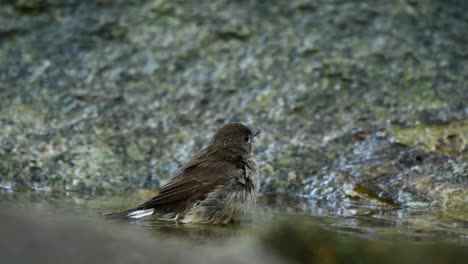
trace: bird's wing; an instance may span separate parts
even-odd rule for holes
[[[160,205],[188,199],[200,199],[205,196],[212,190],[219,185],[225,184],[230,180],[237,177],[241,177],[245,173],[243,169],[237,167],[231,163],[223,161],[212,161],[208,162],[203,162],[186,167],[176,174],[166,185],[161,188],[160,192],[156,196],[139,206],[140,209],[151,208]]]

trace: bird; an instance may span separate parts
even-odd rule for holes
[[[241,218],[255,206],[259,190],[259,177],[258,166],[253,154],[253,147],[254,139],[261,131],[251,129],[242,123],[235,122],[226,124],[217,130],[207,146],[182,165],[179,169],[174,172],[167,184],[163,185],[158,194],[136,207],[124,211],[107,214],[107,218],[118,218],[137,219],[147,216],[152,215],[164,220],[170,220],[181,223],[224,224],[241,221]]]

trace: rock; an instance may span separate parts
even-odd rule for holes
[[[12,190],[26,188],[41,191],[73,192],[94,195],[117,192],[130,188],[158,188],[180,164],[202,148],[217,127],[226,122],[239,121],[249,123],[264,131],[255,151],[263,173],[262,192],[281,192],[337,202],[354,199],[400,206],[419,204],[467,208],[462,198],[453,204],[437,197],[445,191],[467,189],[466,128],[468,94],[466,88],[467,43],[465,1],[427,1],[418,4],[402,2],[373,4],[372,0],[339,4],[321,0],[313,4],[299,0],[265,3],[258,1],[184,2],[139,0],[135,1],[21,0],[5,2],[0,11],[0,113],[0,185]],[[437,185],[440,192],[427,189]]]

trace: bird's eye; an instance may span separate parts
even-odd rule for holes
[[[250,142],[250,138],[247,134],[246,136],[243,137],[245,138],[243,138],[245,142],[248,142],[246,143]]]

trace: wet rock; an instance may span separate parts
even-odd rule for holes
[[[0,184],[10,189],[27,188],[44,191],[78,192],[92,195],[120,191],[130,188],[158,188],[180,164],[203,146],[216,128],[225,122],[240,121],[251,124],[265,132],[258,141],[256,152],[263,178],[262,191],[300,194],[310,198],[340,202],[356,199],[396,206],[422,204],[451,207],[454,200],[458,212],[467,206],[462,197],[467,186],[466,127],[467,114],[466,67],[468,62],[465,1],[438,1],[386,3],[357,2],[347,3],[288,1],[261,2],[203,1],[196,4],[185,1],[63,1],[41,0],[37,1],[6,1],[0,12],[0,155]]]

